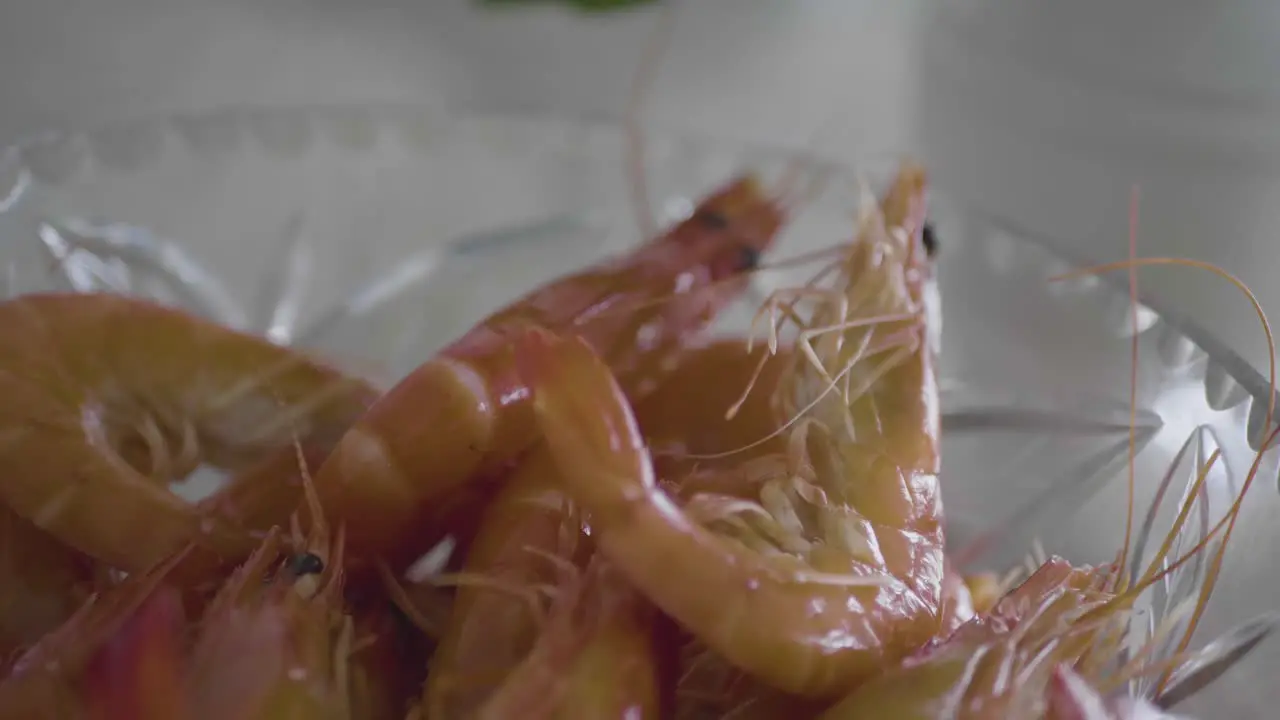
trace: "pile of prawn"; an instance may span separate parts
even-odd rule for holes
[[[1084,568],[1050,557],[1017,585],[958,573],[947,559],[940,488],[937,301],[924,169],[906,163],[882,197],[865,199],[851,235],[806,284],[776,292],[760,307],[752,338],[707,338],[707,327],[745,288],[787,221],[788,205],[750,177],[737,178],[704,198],[690,216],[618,258],[552,282],[483,321],[385,392],[313,357],[145,301],[105,295],[32,294],[0,306],[0,718],[431,718],[1110,718],[1162,715],[1144,700],[1116,696],[1130,678],[1173,673],[1178,660],[1120,651],[1123,619],[1144,589],[1206,547],[1173,558],[1169,539],[1137,580],[1122,577],[1127,546],[1112,565]],[[169,485],[202,464],[225,469],[230,481],[199,503],[180,500]]]

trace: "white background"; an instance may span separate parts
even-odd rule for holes
[[[815,142],[833,155],[854,160],[889,149],[922,153],[945,188],[1036,231],[1048,233],[1088,258],[1113,258],[1123,253],[1128,186],[1144,185],[1142,250],[1191,256],[1224,264],[1256,287],[1270,310],[1280,312],[1279,255],[1269,229],[1280,222],[1280,169],[1269,159],[1280,146],[1280,111],[1271,105],[1280,71],[1280,43],[1270,42],[1276,13],[1264,0],[1214,4],[1145,0],[1031,4],[1009,0],[935,0],[931,2],[848,0],[686,0],[645,116],[652,122],[787,143]],[[555,10],[481,12],[464,0],[0,0],[0,142],[47,127],[65,127],[155,112],[251,102],[443,100],[487,108],[553,108],[565,113],[622,114],[636,63],[656,18],[652,12],[583,20]],[[1238,295],[1217,280],[1176,270],[1152,272],[1143,282],[1257,361],[1264,357],[1257,324]],[[921,30],[940,6],[974,17],[985,36],[960,42]],[[1000,49],[986,70],[970,55]]]

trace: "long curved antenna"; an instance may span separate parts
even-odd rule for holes
[[[641,115],[647,97],[656,79],[661,60],[669,44],[675,23],[676,3],[672,2],[661,10],[657,25],[647,40],[642,57],[633,80],[627,107],[624,125],[626,134],[625,159],[631,186],[631,198],[638,228],[642,238],[647,239],[657,235],[649,196],[643,131],[641,127]]]

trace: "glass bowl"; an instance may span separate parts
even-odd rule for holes
[[[240,108],[146,120],[34,138],[0,153],[0,285],[6,295],[49,289],[104,290],[149,296],[285,343],[312,348],[389,383],[504,302],[557,275],[632,245],[640,237],[631,207],[621,128],[613,124],[534,116],[478,115],[411,107]],[[1020,562],[1035,546],[1078,562],[1108,562],[1123,543],[1129,438],[1130,338],[1139,333],[1135,475],[1138,530],[1162,487],[1166,497],[1148,534],[1163,537],[1178,498],[1215,449],[1222,452],[1181,543],[1185,550],[1223,512],[1248,472],[1263,432],[1267,382],[1212,336],[1145,300],[1133,325],[1123,276],[1050,283],[1048,277],[1079,264],[1051,243],[949,199],[935,191],[930,211],[941,243],[939,276],[943,308],[944,491],[950,543],[970,567],[1003,568]],[[1246,501],[1226,565],[1197,638],[1231,649],[1270,632],[1278,578],[1268,552],[1280,542],[1276,455],[1268,452]],[[685,216],[695,198],[743,168],[774,176],[795,159],[788,151],[672,132],[651,132],[647,142],[648,188],[663,223]],[[786,227],[776,258],[830,245],[850,236],[861,178],[884,179],[888,162],[857,170],[804,159],[816,191]],[[1178,708],[1214,717],[1256,717],[1280,700],[1280,688],[1263,679],[1280,660],[1280,646],[1264,643],[1216,683]],[[1135,640],[1146,639],[1151,623],[1198,591],[1205,569],[1192,563],[1152,590],[1132,626]],[[756,275],[752,295],[723,316],[718,332],[741,332],[763,294],[798,277],[773,270]]]

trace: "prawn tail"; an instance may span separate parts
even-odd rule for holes
[[[89,662],[82,684],[87,716],[90,720],[107,720],[111,718],[134,718],[138,720],[181,720],[189,717],[183,685],[182,670],[184,655],[183,643],[185,618],[181,594],[173,588],[162,588],[148,599],[94,655]]]

